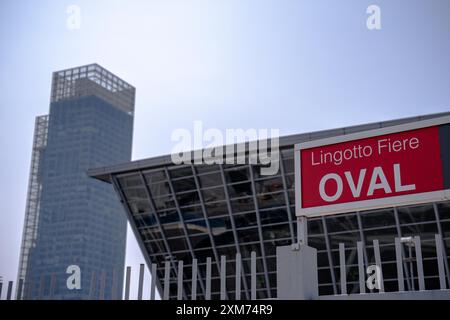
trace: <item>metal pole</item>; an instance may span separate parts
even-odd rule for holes
[[[198,268],[197,263],[198,263],[197,259],[193,259],[192,268],[192,277],[191,294],[191,298],[192,300],[196,300],[197,292],[197,276]]]
[[[298,244],[301,245],[307,245],[307,239],[308,235],[307,228],[307,220],[306,216],[300,216],[298,217],[297,218],[297,234]]]
[[[12,294],[13,281],[9,281],[8,283],[7,294],[7,300],[11,300]]]
[[[242,267],[241,255],[242,254],[238,253],[236,255],[236,263],[235,288],[235,298],[236,300],[240,300],[241,298],[241,265]]]
[[[178,279],[177,286],[178,284],[177,293],[177,300],[182,300],[183,296],[183,260],[180,260],[178,263]]]
[[[444,263],[443,255],[442,242],[442,236],[439,234],[435,234],[435,238],[437,257],[439,275],[440,287],[441,290],[445,290],[446,288],[445,274]]]
[[[206,289],[205,300],[211,300],[211,258],[209,257],[207,257],[206,262]]]
[[[363,243],[360,241],[357,242],[358,261],[359,281],[360,294],[361,293],[366,293],[365,273],[364,266],[364,262]]]
[[[436,203],[433,204],[435,214],[436,222],[437,222],[438,232],[441,236],[441,246],[443,246],[442,239],[443,232],[442,231],[442,227],[440,219],[438,207]],[[442,252],[443,256],[444,266],[444,270],[446,270],[447,275],[450,275],[450,271],[447,258],[446,250],[444,249]],[[450,276],[448,277],[447,278],[447,284],[450,288]],[[444,275],[445,277],[445,272]]]
[[[327,254],[329,267],[330,268],[330,272],[333,288],[333,294],[336,295],[338,294],[337,290],[336,277],[334,268],[333,257],[331,253],[331,246],[328,231],[327,224],[324,216],[321,217],[321,218],[324,235]]]
[[[130,294],[130,286],[131,270],[131,266],[127,266],[126,275],[125,292],[125,300],[129,300]]]
[[[164,289],[163,300],[169,300],[170,281],[170,261],[165,261],[165,265],[164,284]]]
[[[221,300],[225,300],[226,298],[226,256],[222,255],[221,258],[220,278],[220,298]]]
[[[339,243],[339,247],[340,265],[340,270],[341,294],[346,296],[347,292],[346,271],[345,251],[345,247],[344,243]]]
[[[380,253],[379,244],[378,240],[374,239],[376,240],[373,240],[374,253],[375,257],[375,261],[379,271],[380,271],[379,278],[380,287],[379,291],[380,293],[384,293],[384,284],[382,268]]]
[[[156,283],[157,269],[157,265],[153,263],[151,266],[151,287],[150,298],[151,300],[155,300]]]
[[[420,236],[415,236],[414,239],[416,258],[417,270],[418,272],[419,290],[425,290],[425,285],[423,268],[423,264],[421,246]]]
[[[403,265],[402,251],[401,244],[401,239],[397,237],[395,240],[396,261],[397,270],[398,286],[398,290],[400,291],[404,291],[404,284]]]
[[[142,300],[143,290],[144,272],[144,264],[140,264],[139,276],[138,291],[138,300]]]
[[[411,244],[408,244],[409,260],[410,272],[410,276],[411,288],[413,292],[415,289],[414,273],[413,264],[412,252],[412,248]]]
[[[251,253],[251,300],[256,300],[256,253],[257,252],[253,251]]]

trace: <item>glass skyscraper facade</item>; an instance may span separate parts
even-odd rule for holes
[[[274,175],[262,176],[259,165],[250,164],[196,165],[174,165],[169,156],[146,159],[114,166],[89,170],[90,175],[113,185],[121,198],[128,217],[148,264],[153,263],[157,265],[156,278],[161,282],[164,278],[165,261],[171,262],[170,299],[177,299],[177,261],[183,260],[184,298],[190,298],[192,266],[193,258],[198,259],[198,273],[197,295],[200,299],[205,297],[206,257],[212,257],[212,299],[220,299],[220,271],[221,256],[226,256],[226,283],[227,299],[235,298],[235,254],[241,253],[243,266],[242,273],[241,298],[250,299],[250,253],[255,250],[257,257],[257,299],[276,298],[276,247],[289,245],[296,242],[296,223],[294,195],[294,144],[302,142],[443,116],[439,114],[290,136],[280,138],[279,169]],[[347,279],[349,293],[359,293],[357,253],[357,241],[362,241],[366,266],[374,263],[373,239],[379,239],[383,272],[386,292],[397,290],[394,237],[421,236],[424,261],[425,283],[427,289],[439,288],[438,272],[434,244],[434,236],[437,232],[443,236],[446,275],[449,283],[450,229],[450,203],[442,202],[361,212],[354,212],[308,219],[308,244],[318,250],[319,295],[339,294],[339,243],[344,243],[348,268]],[[404,260],[406,289],[418,289],[417,272],[412,258]],[[405,245],[405,257],[409,256]]]
[[[111,186],[92,179],[86,174],[89,168],[129,161],[131,157],[135,88],[98,65],[94,64],[53,73],[50,109],[49,115],[37,117],[36,124],[26,212],[19,269],[19,280],[23,281],[23,299],[47,298],[58,299],[95,299],[103,291],[105,299],[119,298],[122,291],[126,238],[126,219],[119,201]],[[65,272],[70,265],[79,266],[81,273],[81,289],[69,290],[65,281],[70,275]]]

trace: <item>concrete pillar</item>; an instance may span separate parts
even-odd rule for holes
[[[310,300],[318,298],[318,281],[317,258],[317,249],[304,245],[293,245],[291,246],[287,246],[277,247],[277,281],[278,299],[291,300]]]

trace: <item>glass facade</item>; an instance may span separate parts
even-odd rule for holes
[[[98,298],[101,281],[105,280],[105,299],[112,298],[113,286],[119,295],[122,291],[122,284],[125,254],[126,234],[126,219],[119,201],[111,186],[92,179],[87,174],[88,168],[109,165],[130,160],[133,125],[134,89],[98,65],[91,65],[54,73],[47,134],[45,146],[40,151],[40,159],[35,179],[40,191],[37,201],[38,213],[33,227],[36,231],[34,235],[23,242],[19,275],[25,282],[23,294],[24,299],[46,298],[59,299],[79,299]],[[68,290],[65,279],[70,276],[65,271],[69,265],[78,265],[81,271],[81,290]],[[115,104],[115,99],[121,102],[121,89],[126,91],[123,101],[129,98],[130,91],[133,96],[132,103]],[[25,229],[30,228],[29,209],[26,215]],[[109,83],[123,83],[123,88],[110,86]],[[93,276],[96,280],[94,288],[89,287]]]
[[[197,257],[199,266],[198,295],[204,299],[206,258],[212,257],[212,299],[220,299],[220,256],[227,256],[227,294],[230,299],[235,297],[235,254],[242,253],[244,275],[241,286],[241,296],[248,299],[250,295],[250,253],[255,250],[257,257],[257,298],[276,298],[276,247],[290,244],[295,241],[296,220],[294,202],[294,158],[293,145],[280,151],[280,170],[274,176],[261,176],[259,165],[209,165],[161,166],[157,168],[136,170],[127,173],[114,175],[112,180],[121,194],[126,208],[135,224],[141,240],[152,263],[157,263],[157,278],[164,279],[164,261],[172,260],[170,298],[175,299],[177,295],[176,279],[177,267],[174,261],[183,260],[185,268],[184,277],[184,296],[189,299],[192,259]],[[379,239],[386,291],[397,291],[394,237],[421,236],[424,261],[425,283],[427,289],[439,289],[439,283],[433,234],[442,233],[444,240],[446,257],[450,256],[450,203],[444,202],[363,212],[356,212],[308,219],[308,244],[318,250],[319,295],[339,293],[339,243],[345,243],[348,270],[347,279],[349,293],[359,293],[356,241],[363,241],[366,264],[374,264],[373,239]],[[408,255],[409,248],[405,245],[405,289],[418,288],[416,264]],[[448,275],[448,257],[446,265]]]

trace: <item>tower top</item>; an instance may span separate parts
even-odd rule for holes
[[[133,113],[135,101],[135,88],[131,85],[104,68],[95,63],[87,65],[72,68],[53,72],[52,80],[51,99],[51,103],[55,102],[92,95],[99,97],[105,100],[120,109],[129,113]]]

